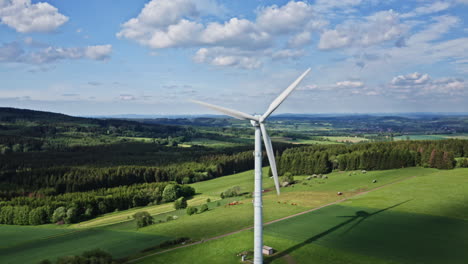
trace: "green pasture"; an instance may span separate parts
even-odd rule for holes
[[[331,141],[338,142],[347,142],[356,143],[368,141],[370,140],[362,137],[360,137],[354,136],[356,137],[350,136],[327,136],[323,138],[325,138]]]
[[[11,227],[0,226],[0,240],[9,241],[9,236],[20,237],[15,239],[17,243],[11,244],[10,242],[4,243],[2,248],[0,248],[0,263],[13,264],[37,263],[43,259],[54,259],[61,256],[71,255],[80,253],[84,251],[99,248],[107,251],[117,258],[121,258],[126,256],[135,254],[148,247],[160,244],[162,242],[172,238],[153,234],[149,234],[100,229],[81,229],[83,230],[62,229],[63,233],[51,235],[59,229],[52,229],[50,234],[44,234],[44,228],[38,227],[28,227],[14,226],[15,230],[8,230]],[[5,227],[8,232],[4,233]]]
[[[424,134],[416,135],[405,135],[394,137],[394,140],[407,140],[409,137],[409,140],[434,140],[453,139],[468,139],[468,134],[464,134],[463,133],[459,134],[444,134],[428,135]]]
[[[269,225],[265,227],[265,244],[279,250],[276,255],[267,260],[272,263],[292,263],[291,258],[298,263],[395,263],[439,263],[443,257],[453,261],[448,263],[461,263],[468,258],[464,250],[468,236],[468,169],[441,170],[421,168],[412,168],[366,172],[334,172],[327,175],[329,179],[316,179],[306,180],[306,176],[295,176],[296,184],[282,189],[282,195],[276,196],[272,180],[267,175],[268,168],[264,168],[264,221],[266,222],[301,212],[388,184],[382,188],[356,196],[344,202]],[[142,250],[179,237],[188,237],[196,241],[204,240],[248,227],[253,225],[252,197],[247,196],[253,189],[253,171],[249,171],[193,184],[198,194],[188,203],[193,206],[200,206],[210,197],[209,211],[191,216],[186,215],[184,210],[174,210],[171,204],[164,204],[111,213],[83,223],[67,226],[46,225],[37,227],[31,226],[0,226],[0,263],[34,263],[45,258],[53,259],[63,255],[77,254],[90,249],[99,248],[107,250],[117,258],[143,256]],[[143,259],[140,263],[238,263],[240,258],[235,254],[252,248],[252,231],[244,231],[235,235]],[[138,229],[131,217],[136,211],[149,211],[154,216],[156,224]],[[233,186],[239,186],[247,195],[220,200],[219,193]],[[426,256],[421,253],[424,248],[431,250]],[[240,201],[239,205],[226,205],[233,201]],[[175,220],[166,221],[168,216],[176,216]],[[342,196],[337,195],[338,191],[344,192]]]
[[[345,202],[269,225],[265,227],[265,243],[279,251],[272,257],[266,259],[266,263],[455,263],[465,263],[468,258],[467,244],[468,238],[467,181],[468,169],[461,169],[446,171],[418,168],[412,168],[401,170],[392,170],[387,173],[397,174],[402,171],[406,174],[417,176],[353,198]],[[136,263],[208,263],[219,260],[225,263],[239,263],[238,253],[252,248],[252,231],[245,231],[238,234],[186,248],[149,257]]]

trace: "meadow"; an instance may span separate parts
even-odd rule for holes
[[[268,177],[264,176],[264,216],[266,222],[315,208],[345,198],[349,200],[266,226],[265,231],[265,243],[279,251],[267,261],[274,263],[307,263],[312,260],[316,263],[435,263],[442,258],[450,256],[452,263],[460,263],[468,257],[462,250],[468,234],[468,219],[466,201],[468,169],[457,169],[448,171],[420,168],[407,168],[383,171],[359,172],[335,172],[328,174],[328,179],[315,179],[307,180],[305,176],[296,176],[297,184],[282,189],[282,194],[278,196],[269,190],[273,188],[273,181]],[[252,226],[253,214],[251,199],[248,195],[253,189],[252,171],[245,172],[193,184],[198,193],[188,204],[198,207],[210,197],[209,211],[191,216],[186,215],[184,210],[174,210],[169,203],[111,213],[89,221],[69,226],[46,225],[42,226],[0,226],[0,263],[36,263],[44,258],[54,259],[60,256],[75,254],[94,248],[104,249],[118,258],[135,258],[156,252],[143,250],[156,246],[162,242],[188,236],[193,241],[200,241]],[[155,256],[149,256],[136,262],[144,263],[239,263],[237,253],[252,248],[252,231],[244,231],[233,235]],[[155,218],[156,224],[138,229],[130,216],[141,209],[150,212]],[[231,186],[239,186],[247,195],[221,200],[218,194]],[[439,248],[431,251],[425,259],[421,254],[421,250]],[[235,200],[242,204],[232,206],[225,205]],[[164,221],[169,216],[176,216],[176,220]],[[370,190],[374,191],[356,196],[355,195]],[[335,195],[339,191],[343,192],[342,196]]]
[[[352,198],[339,204],[329,206],[318,210],[265,226],[265,244],[271,246],[278,251],[274,256],[267,258],[266,263],[465,263],[468,256],[466,251],[468,232],[467,198],[468,188],[467,169],[459,169],[452,171],[442,171],[414,168],[387,172],[395,174],[402,172],[416,176]],[[228,237],[142,259],[138,263],[167,263],[180,261],[180,263],[206,263],[212,261],[216,263],[239,263],[238,253],[250,249],[252,241],[252,231],[245,231]],[[374,177],[381,179],[379,172],[374,172]],[[340,186],[331,184],[331,188]]]

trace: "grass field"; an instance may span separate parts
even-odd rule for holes
[[[444,134],[430,135],[426,135],[422,134],[424,135],[406,135],[394,137],[394,140],[408,140],[409,137],[409,140],[433,140],[452,139],[468,139],[468,134]]]
[[[344,202],[270,225],[265,227],[265,244],[274,247],[279,253],[266,260],[271,263],[464,263],[468,257],[465,251],[468,239],[468,168],[443,171],[420,168],[403,169],[363,173],[335,172],[328,175],[328,179],[318,179],[306,180],[304,175],[295,177],[299,182],[292,187],[282,188],[282,194],[278,197],[273,191],[264,193],[264,220],[269,221],[321,206],[386,184],[391,184],[380,189],[354,197]],[[118,258],[142,256],[143,249],[155,246],[164,241],[182,237],[189,237],[194,240],[203,240],[253,225],[253,214],[251,198],[237,197],[221,201],[221,205],[217,207],[220,192],[235,185],[240,186],[247,194],[253,190],[253,172],[249,171],[208,181],[193,184],[199,194],[188,203],[199,206],[211,197],[210,211],[188,217],[183,210],[174,211],[170,203],[108,214],[96,219],[67,227],[48,225],[38,227],[0,226],[0,263],[36,263],[44,258],[54,259],[60,256],[80,253],[88,249],[102,248]],[[244,231],[234,235],[193,246],[142,259],[140,263],[239,263],[238,252],[252,249],[252,231]],[[128,218],[138,210],[145,210],[154,215],[156,222],[164,221],[144,228],[137,229],[135,223]],[[267,190],[273,187],[273,181],[265,176],[263,188]],[[224,204],[234,200],[241,201],[240,205],[228,206]],[[165,222],[167,216],[177,216],[176,220]],[[336,196],[337,191],[343,192],[344,196]],[[440,262],[445,258],[451,262]],[[372,183],[372,179],[377,179],[377,183]]]
[[[270,225],[265,227],[265,243],[279,251],[272,257],[266,259],[266,263],[455,263],[465,263],[468,258],[467,244],[468,234],[467,198],[468,188],[467,179],[468,169],[445,171],[412,168],[403,170],[393,170],[385,173],[397,174],[402,171],[409,174],[413,173],[416,177],[355,197],[338,205],[334,205],[309,213]],[[221,261],[225,263],[239,263],[239,258],[235,254],[252,248],[252,231],[245,231],[232,236],[147,258],[137,263],[205,263]]]
[[[360,137],[354,136],[356,137],[346,136],[326,136],[328,137],[323,137],[331,141],[338,142],[346,142],[357,143],[362,142],[369,141],[368,139]]]

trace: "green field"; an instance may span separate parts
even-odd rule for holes
[[[436,135],[406,135],[394,137],[394,140],[408,140],[409,137],[409,140],[433,140],[452,139],[468,139],[468,135],[466,134],[438,134]]]
[[[269,225],[265,227],[265,243],[279,251],[266,261],[273,263],[466,263],[468,256],[466,252],[468,237],[468,169],[441,170],[418,168],[409,168],[396,170],[361,172],[335,172],[328,175],[328,179],[305,180],[305,176],[296,176],[298,183],[291,187],[283,188],[280,197],[270,190],[274,181],[264,176],[264,217],[266,222],[310,209],[381,186],[385,187],[354,197],[347,201]],[[201,205],[208,197],[214,201],[209,204],[210,211],[188,217],[183,210],[174,211],[170,205],[165,204],[112,213],[90,221],[68,227],[51,225],[37,227],[29,226],[0,226],[0,263],[35,263],[46,258],[52,259],[96,248],[104,249],[118,258],[143,256],[142,250],[179,237],[189,237],[196,242],[251,226],[253,222],[252,198],[238,197],[222,200],[218,207],[219,193],[238,184],[247,194],[253,190],[253,171],[233,175],[193,184],[199,194],[189,202],[193,205]],[[240,263],[236,253],[252,249],[252,231],[244,231],[234,235],[142,259],[137,263]],[[146,210],[155,216],[156,224],[138,230],[130,215],[139,210]],[[224,204],[235,200],[240,201],[241,205],[229,206]],[[177,216],[176,220],[165,222],[167,216]],[[337,191],[343,192],[345,196],[336,196]],[[372,179],[377,179],[377,183],[372,183]]]
[[[468,258],[467,246],[468,236],[468,210],[466,193],[468,193],[468,170],[439,171],[413,168],[412,172],[418,176],[351,199],[338,205],[333,205],[310,213],[285,220],[265,227],[265,243],[279,251],[274,256],[267,259],[267,263],[465,263]],[[180,263],[205,263],[224,260],[224,263],[239,263],[237,253],[251,249],[252,234],[249,230],[236,235],[143,259],[140,263],[168,263],[180,261]],[[393,169],[393,173],[400,172]]]

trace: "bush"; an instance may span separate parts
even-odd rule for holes
[[[141,211],[143,212],[138,212],[133,215],[133,218],[136,219],[137,223],[137,225],[139,228],[147,226],[153,224],[153,217],[146,211]]]
[[[57,259],[56,264],[111,264],[115,263],[113,260],[112,255],[106,252],[99,249],[84,252],[81,256],[74,255],[76,256],[69,256],[61,257]],[[39,263],[42,264],[51,264],[52,262],[48,260],[44,260]]]
[[[294,179],[293,175],[289,172],[287,172],[280,178],[280,182],[283,183],[283,182],[294,183]]]
[[[188,207],[187,207],[186,211],[187,215],[192,215],[197,213],[198,212],[198,208],[190,206]]]
[[[181,197],[174,202],[174,207],[176,210],[181,209],[183,209],[187,207],[187,202],[185,198],[186,197]]]
[[[207,204],[203,204],[200,209],[200,213],[202,213],[206,211],[208,211],[208,205]]]
[[[208,197],[206,201],[207,203],[211,202],[211,199],[209,198]]]
[[[232,197],[239,196],[243,193],[241,193],[241,188],[239,186],[235,186],[231,188],[226,190],[220,194],[220,197],[223,199],[228,197]]]

